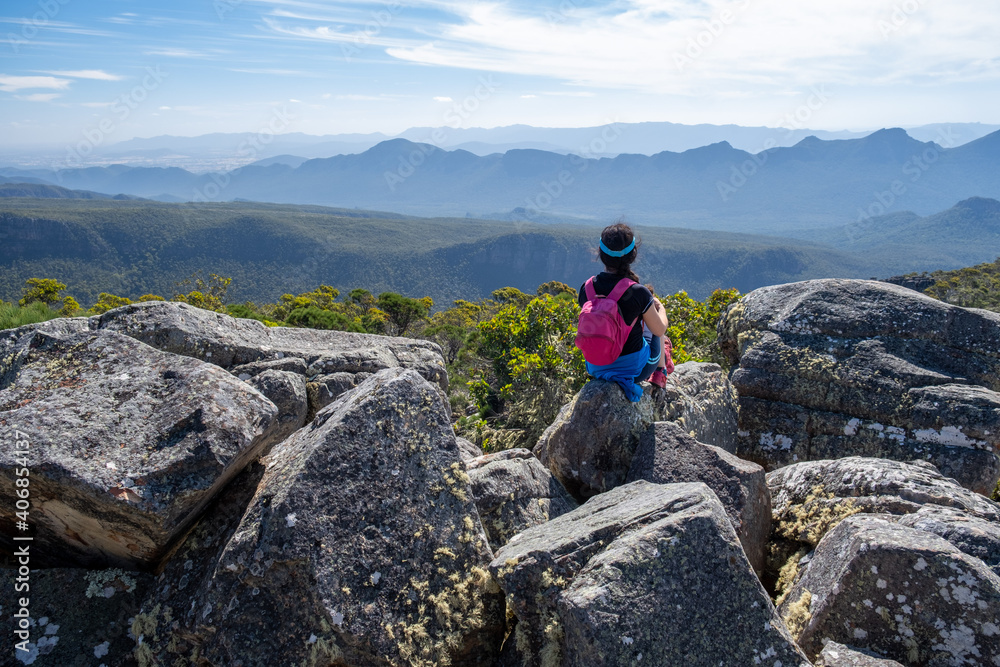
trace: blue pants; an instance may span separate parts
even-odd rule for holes
[[[635,378],[635,382],[647,381],[659,365],[663,352],[663,341],[661,336],[653,336],[649,342],[650,348],[650,357],[640,374]],[[652,357],[654,350],[656,351],[656,356]]]

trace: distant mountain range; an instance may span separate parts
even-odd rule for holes
[[[613,157],[620,154],[654,155],[665,151],[681,152],[725,141],[736,149],[756,153],[773,146],[789,148],[810,135],[825,140],[862,138],[875,131],[828,131],[789,127],[753,127],[705,124],[689,125],[665,122],[617,123],[583,128],[549,128],[520,125],[490,128],[415,127],[393,136],[381,133],[357,134],[313,135],[293,133],[255,137],[254,133],[215,133],[192,137],[165,135],[91,147],[85,158],[79,155],[69,158],[65,146],[54,149],[0,147],[0,166],[34,167],[60,165],[67,167],[104,166],[118,162],[132,166],[179,167],[198,173],[232,169],[258,160],[279,162],[296,166],[306,159],[361,153],[387,140],[399,138],[448,150],[463,150],[482,156],[522,149],[538,150],[591,157]],[[1000,126],[976,123],[926,125],[907,129],[911,137],[923,141],[935,141],[944,128],[953,138],[954,146],[962,145],[999,130]]]
[[[222,174],[195,174],[179,168],[145,168],[120,165],[57,171],[0,169],[0,177],[42,180],[62,187],[176,201],[217,201],[246,200],[387,210],[413,215],[605,222],[623,215],[635,223],[759,233],[776,233],[860,223],[887,213],[907,210],[927,216],[971,197],[1000,198],[1000,131],[960,146],[947,148],[955,139],[943,132],[937,142],[920,142],[901,129],[886,129],[859,139],[825,141],[811,136],[792,146],[751,154],[723,142],[679,153],[662,152],[652,156],[629,154],[597,159],[529,149],[484,156],[461,150],[447,151],[401,139],[388,140],[360,154],[308,160],[296,166],[283,164],[253,165]]]
[[[361,286],[374,292],[395,291],[411,296],[432,296],[438,304],[485,297],[497,288],[510,285],[529,292],[543,282],[557,279],[575,286],[600,269],[594,248],[601,225],[541,225],[529,222],[415,218],[387,213],[306,206],[245,203],[169,204],[156,202],[85,199],[0,198],[0,298],[16,301],[29,277],[60,278],[82,303],[92,303],[102,290],[133,298],[151,292],[171,297],[176,283],[199,271],[233,277],[232,300],[275,301],[282,293],[299,293],[323,283],[345,290]],[[643,245],[636,271],[662,294],[685,290],[700,299],[719,287],[735,287],[745,292],[764,285],[821,277],[875,277],[964,266],[1000,257],[1000,201],[974,198],[928,218],[899,214],[874,218],[859,229],[826,231],[826,242],[662,227],[636,227]]]

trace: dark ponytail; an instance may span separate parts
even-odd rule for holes
[[[599,256],[604,265],[613,274],[628,278],[636,282],[641,282],[639,278],[631,269],[631,265],[636,261],[638,249],[641,243],[637,238],[635,246],[627,255],[620,257],[613,257],[607,254],[603,250],[599,250]],[[622,219],[602,230],[601,241],[610,251],[621,250],[629,246],[634,238],[633,231]]]

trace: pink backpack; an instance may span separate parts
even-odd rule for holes
[[[593,285],[593,278],[589,278],[585,285],[587,300],[579,316],[578,328],[575,344],[583,353],[585,359],[592,364],[601,366],[612,363],[619,357],[631,330],[635,323],[626,324],[620,313],[617,302],[630,287],[636,283],[626,278],[621,279],[608,296],[597,295]]]

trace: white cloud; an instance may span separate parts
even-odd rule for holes
[[[145,50],[144,55],[150,55],[166,57],[183,58],[207,58],[208,54],[188,49],[178,48],[166,48],[154,50],[146,51]]]
[[[915,11],[900,17],[898,0],[842,0],[836,3],[784,3],[744,0],[626,0],[597,7],[571,6],[566,11],[526,13],[500,2],[444,3],[457,15],[417,46],[389,46],[387,53],[395,58],[427,65],[550,77],[576,85],[669,94],[700,95],[724,89],[775,92],[819,83],[852,85],[937,83],[1000,78],[996,35],[1000,32],[1000,15],[993,0],[955,0],[948,4],[921,2]]]
[[[439,102],[445,102],[449,103],[454,101],[453,98],[445,96],[436,96],[432,98],[434,99],[432,100]]]
[[[537,95],[533,94],[522,94],[524,95],[520,95],[521,99],[533,99],[537,97]]]
[[[106,72],[102,70],[71,70],[69,71],[48,71],[45,73],[57,76],[64,76],[74,78],[99,80],[108,81],[115,81],[122,80],[124,77]]]
[[[50,76],[16,76],[0,75],[0,91],[9,92],[16,92],[23,89],[42,88],[55,89],[60,90],[68,88],[71,82],[66,79],[61,79]]]
[[[48,102],[61,96],[57,93],[35,93],[37,94],[23,95],[15,95],[16,99],[24,101],[37,102]]]

